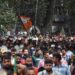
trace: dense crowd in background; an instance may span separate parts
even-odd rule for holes
[[[0,36],[0,75],[75,75],[75,54],[74,56],[75,52],[75,38],[74,34],[73,36],[67,36],[60,34],[56,35],[44,34],[39,34],[32,36],[28,35],[22,36],[4,36],[6,37]]]

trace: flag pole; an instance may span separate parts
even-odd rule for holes
[[[37,26],[36,22],[37,24],[37,19],[38,7],[38,0],[36,1],[36,5],[35,16],[34,28],[34,32],[35,34],[36,24]]]

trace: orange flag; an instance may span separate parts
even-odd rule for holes
[[[32,22],[30,18],[25,16],[20,16],[22,22],[25,29],[26,30],[27,30],[32,27]]]

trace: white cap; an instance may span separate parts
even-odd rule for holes
[[[53,55],[51,54],[48,56],[53,57]]]
[[[4,53],[4,52],[8,52],[8,50],[6,46],[2,46],[1,48],[1,52]]]

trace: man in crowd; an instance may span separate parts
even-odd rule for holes
[[[13,66],[11,64],[11,57],[9,56],[4,56],[3,59],[2,63],[2,67],[7,73],[7,75],[13,75],[14,71],[13,70]]]
[[[28,69],[33,68],[35,72],[36,75],[38,74],[38,68],[33,65],[32,57],[30,56],[29,55],[26,59],[26,64],[25,62],[26,69]]]
[[[29,68],[27,71],[27,75],[36,75],[36,73],[34,69],[35,68]]]
[[[49,51],[44,51],[43,54],[43,59],[39,61],[39,62],[38,66],[39,70],[40,71],[44,69],[44,62],[46,59],[50,59]]]
[[[53,68],[53,72],[57,74],[58,75],[71,75],[69,67],[62,64],[61,61],[61,55],[58,53],[54,53],[53,56],[54,61],[53,59],[54,63]]]
[[[50,60],[48,59],[47,61],[47,58],[44,62],[44,68],[46,69],[38,73],[38,75],[55,75],[57,74],[54,74],[52,68],[53,64],[52,60]]]

